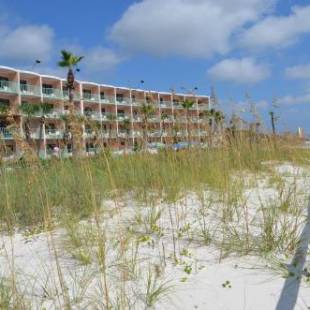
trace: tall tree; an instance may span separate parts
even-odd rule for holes
[[[31,130],[30,126],[31,122],[31,119],[40,112],[40,104],[33,104],[27,103],[23,103],[19,106],[19,110],[21,111],[24,116],[23,128],[25,133],[26,140],[29,145],[31,144]]]
[[[82,129],[80,125],[76,120],[76,115],[74,107],[74,97],[75,71],[77,66],[84,57],[85,56],[77,56],[70,52],[62,49],[61,54],[61,59],[58,63],[59,66],[68,69],[67,76],[67,82],[66,87],[68,91],[69,101],[69,115],[68,120],[69,126],[73,132],[71,132],[72,138],[72,149],[74,155],[79,155],[81,151]]]
[[[150,118],[154,115],[155,110],[154,105],[150,102],[143,103],[141,107],[140,106],[140,111],[142,115],[142,124],[144,145],[144,149],[145,149],[147,148],[148,138],[149,122]]]
[[[48,103],[43,103],[39,104],[40,122],[39,138],[37,146],[37,152],[38,156],[40,156],[40,152],[43,140],[43,128],[45,127],[46,119],[46,115],[50,113],[53,109],[53,105]]]
[[[186,99],[182,104],[182,107],[185,109],[186,113],[186,131],[188,147],[190,147],[191,139],[190,123],[189,110],[193,107],[194,103],[194,101]]]

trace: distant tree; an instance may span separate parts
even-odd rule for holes
[[[190,147],[191,140],[191,136],[190,123],[189,110],[193,107],[194,103],[194,101],[186,99],[182,104],[182,107],[185,109],[186,113],[186,131],[188,147]]]
[[[143,144],[145,150],[147,147],[148,140],[149,122],[150,118],[152,117],[155,111],[154,105],[151,102],[145,103],[144,102],[140,108],[140,112],[142,116],[142,120],[143,138],[144,142]]]
[[[82,130],[78,126],[75,121],[74,96],[75,70],[74,70],[84,57],[82,56],[77,56],[70,52],[62,49],[61,54],[61,59],[58,63],[59,66],[68,69],[67,76],[67,80],[66,87],[68,91],[69,101],[69,116],[68,120],[72,135],[71,140],[72,142],[73,154],[78,155],[81,151],[81,141],[82,137],[81,136]]]
[[[38,104],[22,103],[19,107],[19,109],[22,113],[24,117],[23,128],[25,135],[26,140],[29,145],[31,144],[31,130],[30,126],[31,122],[31,119],[40,112],[40,105]]]

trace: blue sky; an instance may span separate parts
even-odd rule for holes
[[[220,99],[220,107],[230,116],[233,111],[246,118],[249,110],[249,101],[254,102],[268,129],[269,125],[268,111],[275,109],[278,119],[278,129],[296,131],[298,126],[304,127],[310,134],[310,3],[305,0],[142,0],[138,1],[122,0],[91,0],[87,1],[55,0],[47,4],[40,0],[0,0],[0,64],[31,69],[35,59],[42,59],[42,64],[34,69],[40,72],[64,76],[64,72],[56,66],[59,52],[63,47],[85,57],[79,78],[110,84],[135,87],[141,79],[145,80],[144,88],[165,91],[172,88],[178,91],[183,87],[189,90],[197,86],[201,94],[209,94],[211,85],[215,87],[217,94]],[[276,107],[272,108],[271,103],[276,99]],[[245,94],[249,95],[251,100],[245,98]]]

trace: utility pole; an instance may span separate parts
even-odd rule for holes
[[[271,120],[272,131],[273,135],[276,135],[275,120],[275,116],[273,111],[272,111],[268,114],[270,114]]]

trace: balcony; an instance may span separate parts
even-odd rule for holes
[[[38,128],[34,128],[30,129],[30,138],[34,140],[42,138],[40,139],[43,139],[43,131],[42,134],[41,138],[40,136],[40,129]],[[25,132],[24,135],[25,137]]]
[[[183,108],[182,104],[178,102],[174,102],[173,104],[173,108],[176,109],[183,109]]]
[[[161,131],[150,131],[152,132],[148,132],[148,136],[151,137],[157,137],[157,138],[162,136],[162,135]]]
[[[100,99],[98,98],[100,98],[98,94],[94,94],[84,93],[83,96],[83,100],[89,103],[99,103],[100,101]]]
[[[37,86],[29,84],[20,84],[20,91],[21,95],[28,96],[42,97],[41,96],[41,91],[39,86]]]
[[[122,98],[116,98],[116,102],[118,106],[119,105],[130,106],[131,104],[131,99],[128,97],[124,97]]]
[[[115,105],[115,97],[113,96],[103,96],[105,97],[101,97],[100,102],[102,104],[111,104]]]
[[[105,121],[113,122],[116,121],[116,118],[114,113],[103,113],[102,116],[102,120]]]
[[[148,121],[152,123],[156,123],[160,122],[160,118],[156,116],[151,116]]]
[[[159,103],[159,107],[162,108],[171,108],[172,104],[171,106],[171,101],[160,101]]]
[[[133,122],[142,122],[142,118],[137,116],[134,116],[133,118]]]
[[[207,104],[198,104],[199,111],[200,110],[208,110],[209,109],[209,105]]]
[[[11,140],[13,139],[13,135],[11,131],[10,132],[7,128],[3,127],[0,127],[0,137],[4,139],[5,140]]]
[[[63,99],[63,93],[60,89],[54,88],[48,88],[42,87],[42,93],[44,98],[51,99]]]
[[[68,90],[63,90],[63,99],[65,100],[69,100],[69,95]],[[73,92],[73,96],[74,100],[79,101],[81,98],[80,94],[76,92]]]
[[[139,131],[133,131],[131,135],[132,138],[137,138],[142,137],[142,133]]]
[[[117,118],[119,122],[125,121],[126,120],[130,120],[130,116],[123,114],[118,114],[118,117]]]
[[[99,134],[100,137],[103,138],[107,139],[110,138],[115,138],[117,137],[117,133],[116,130],[102,130]]]
[[[63,114],[64,116],[65,112],[61,110],[55,110],[57,109],[50,111],[49,113],[45,115],[46,118],[51,119],[55,119],[60,118]]]
[[[12,81],[0,80],[0,92],[9,93],[14,93],[14,94],[18,93],[18,88],[17,83]]]
[[[62,139],[63,137],[63,131],[59,129],[46,129],[45,134],[46,139]]]
[[[126,138],[130,137],[130,131],[122,130],[121,129],[118,133],[118,137],[126,139]]]
[[[97,120],[99,120],[100,122],[101,118],[101,114],[98,112],[94,112],[84,111],[84,115],[90,119]]]
[[[84,137],[87,138],[95,138],[97,134],[94,130],[90,128],[86,128],[84,133]]]
[[[146,101],[143,99],[134,99],[136,100],[132,101],[132,105],[135,106],[139,107],[143,105],[144,104],[146,104]]]

